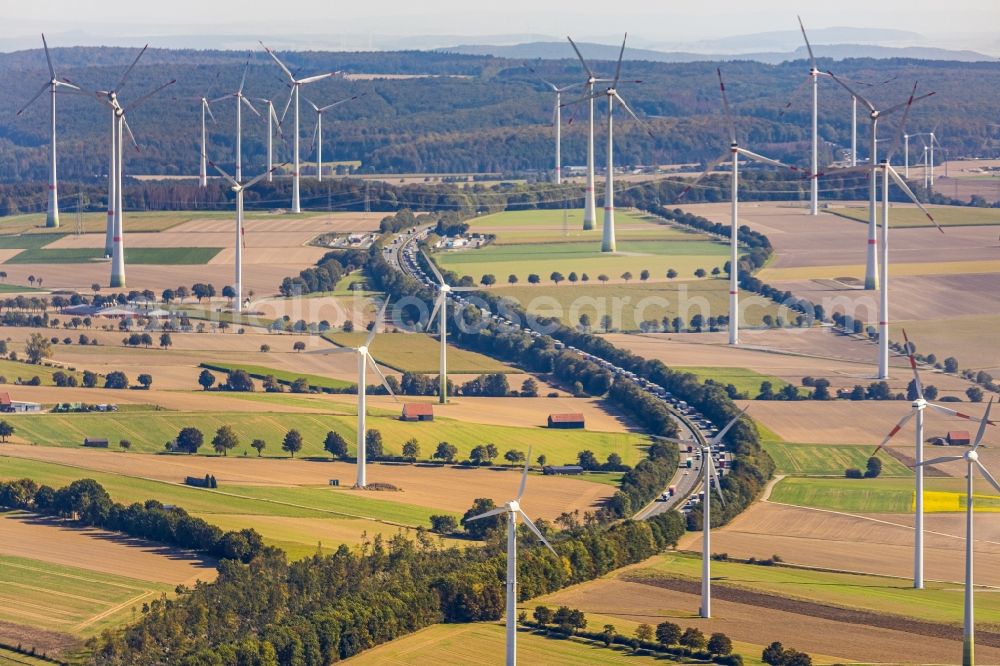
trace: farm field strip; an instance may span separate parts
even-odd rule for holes
[[[775,484],[769,501],[788,505],[854,513],[912,513],[915,501],[912,481],[898,478],[861,479],[788,477]],[[961,487],[964,482],[961,478],[925,478],[925,512],[965,511]],[[994,495],[981,495],[976,493],[975,511],[987,513],[1000,511],[1000,499]]]
[[[953,206],[927,206],[940,226],[965,226],[1000,225],[1000,213],[996,209],[988,208]],[[917,207],[909,204],[898,205],[890,204],[890,228],[922,227],[933,225]],[[868,208],[844,206],[830,209],[829,213],[855,221],[868,223]],[[881,216],[881,205],[877,205],[877,214]]]
[[[864,471],[868,460],[872,453],[872,447],[860,445],[848,445],[792,443],[763,438],[763,447],[776,463],[776,472],[781,474],[842,477],[846,469],[855,468]],[[882,451],[879,457],[883,464],[882,477],[895,476],[912,477],[912,471],[890,455]]]
[[[438,360],[440,345],[438,339],[422,333],[385,333],[376,336],[370,352],[372,357],[380,364],[400,372],[416,372],[436,375],[439,370]],[[448,345],[448,374],[511,373],[518,371],[514,368],[504,364],[486,355]],[[338,346],[356,347],[362,345],[368,332],[356,332],[348,333],[328,331],[322,337]]]
[[[306,379],[309,385],[322,388],[341,389],[347,388],[353,385],[349,382],[319,375],[311,374],[300,374],[290,371],[257,365],[239,363],[217,362],[201,362],[201,367],[216,371],[231,372],[237,370],[243,370],[256,380],[261,380],[268,376],[272,376],[281,383],[291,383],[300,378]]]
[[[125,253],[126,264],[139,265],[143,264],[160,265],[198,265],[207,264],[223,248],[209,247],[181,247],[159,248],[154,247],[144,248],[126,248]],[[3,264],[67,264],[105,262],[103,248],[67,249],[43,249],[27,249],[6,260]]]

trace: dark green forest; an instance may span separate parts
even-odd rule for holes
[[[567,59],[526,63],[493,57],[424,52],[295,52],[282,55],[293,70],[303,76],[333,69],[356,75],[383,74],[430,75],[426,78],[349,80],[341,77],[304,87],[303,94],[321,105],[356,94],[365,95],[326,114],[324,161],[358,160],[363,172],[447,172],[534,173],[551,168],[554,138],[551,124],[553,97],[539,77],[562,83],[582,80],[582,70],[567,46]],[[195,174],[198,166],[199,96],[218,97],[237,88],[248,54],[239,52],[149,49],[122,92],[125,105],[167,80],[178,82],[128,116],[142,151],[127,150],[127,174]],[[616,128],[616,161],[623,166],[702,162],[721,153],[727,142],[713,63],[673,64],[631,61],[624,64],[623,77],[643,81],[619,85],[620,92],[652,129],[652,137],[634,122],[623,118]],[[1000,64],[909,60],[852,59],[820,62],[821,67],[853,80],[890,82],[861,89],[879,107],[904,102],[914,82],[938,94],[912,109],[909,131],[926,132],[935,127],[949,156],[997,155],[1000,141],[992,114],[1000,102]],[[803,61],[771,65],[745,61],[721,63],[741,135],[752,149],[798,164],[806,164],[809,111],[808,94],[801,90],[786,113],[781,111],[807,72]],[[48,78],[41,49],[0,55],[0,182],[45,181],[48,146],[48,108],[44,96],[19,118],[14,114]],[[59,97],[60,169],[63,180],[93,180],[106,172],[107,110],[95,100],[69,95]],[[83,47],[52,50],[58,73],[89,90],[114,85],[137,50]],[[820,81],[822,146],[827,158],[850,146],[850,97],[830,79]],[[280,114],[289,93],[278,68],[261,50],[251,56],[246,95],[273,98]],[[235,124],[232,98],[213,105],[218,122],[209,124],[210,157],[226,167],[232,163]],[[566,165],[585,164],[586,111],[583,104],[564,108],[563,157]],[[266,122],[245,109],[243,151],[249,173],[264,169]],[[307,160],[316,115],[303,101],[303,159]],[[867,117],[859,120],[860,154],[865,155]],[[899,114],[884,124],[883,134],[898,131]],[[592,63],[598,73],[611,74],[612,62]],[[278,148],[280,161],[291,157],[287,144]],[[286,141],[291,137],[291,115],[285,119]],[[598,163],[605,148],[598,142]]]

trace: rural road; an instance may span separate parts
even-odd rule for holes
[[[680,455],[681,464],[668,484],[660,492],[666,492],[671,485],[676,486],[676,494],[666,501],[659,501],[659,496],[633,515],[635,519],[644,520],[683,505],[691,495],[697,492],[700,485],[702,461],[694,460],[692,469],[686,468],[685,463],[688,454],[683,450]],[[432,278],[425,273],[416,260],[414,251],[415,243],[426,236],[434,225],[425,225],[393,236],[388,245],[386,253],[387,261],[396,269],[420,281],[431,288],[437,287]],[[640,389],[648,392],[653,397],[664,402],[675,418],[679,428],[678,438],[684,440],[693,440],[699,447],[705,443],[705,437],[701,431],[683,416],[666,400],[648,391],[648,387],[636,382]],[[568,350],[589,360],[596,361],[613,374],[626,376],[630,374],[624,369],[575,348],[567,347]],[[494,316],[512,325],[518,325],[504,319],[501,315]],[[699,414],[693,413],[693,419],[701,418]],[[521,326],[522,330],[529,331],[529,327]]]

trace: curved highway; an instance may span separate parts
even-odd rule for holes
[[[661,387],[625,369],[580,349],[557,342],[563,348],[601,366],[614,376],[623,376],[629,379],[649,395],[665,403],[677,422],[679,430],[680,466],[663,493],[667,495],[669,486],[676,488],[673,496],[656,498],[633,516],[637,519],[645,519],[674,508],[686,511],[695,501],[692,497],[699,491],[701,484],[701,471],[703,462],[698,452],[716,431],[712,424],[683,401],[676,399]],[[434,225],[425,225],[388,236],[383,250],[386,260],[395,268],[419,281],[430,288],[436,288],[436,283],[432,277],[427,275],[417,260],[417,243],[428,235]],[[511,321],[499,314],[490,314],[492,319],[521,329],[533,335],[538,335],[528,327]],[[452,292],[448,297],[462,305],[470,305],[468,299]],[[721,467],[719,463],[719,452],[713,452],[717,468]],[[688,441],[693,446],[693,452],[687,453]],[[691,468],[687,467],[687,457],[691,457]]]

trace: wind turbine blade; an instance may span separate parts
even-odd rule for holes
[[[279,125],[283,123],[286,115],[289,109],[290,105],[295,93],[294,85],[291,90],[290,94],[280,118]]]
[[[41,35],[43,42],[43,46],[47,62],[51,77],[51,80],[55,80],[56,78],[53,65],[48,48],[46,38],[43,32]]]
[[[29,107],[44,93],[49,90],[51,83],[47,81],[40,89],[37,94],[32,97],[30,101],[21,108],[16,114],[16,116],[19,116]]]
[[[650,137],[655,138],[652,130],[647,123],[640,119],[626,103],[616,91],[613,96],[619,103],[635,121],[639,123]]]
[[[984,478],[1000,493],[1000,484],[980,461],[976,460],[975,462]]]
[[[208,164],[213,168],[221,175],[236,187],[239,187],[239,183],[229,174],[212,161],[209,160]]]
[[[805,31],[803,23],[800,16],[797,16],[800,26],[801,31],[806,44],[809,55],[811,66],[814,71],[817,70],[816,61],[809,41]]]
[[[367,359],[370,366],[376,373],[379,377],[383,386],[396,402],[399,402],[398,398],[387,381],[385,376],[380,369],[370,354],[366,354]]]
[[[522,509],[518,508],[518,512],[524,522],[529,528],[542,542],[557,558],[558,554],[537,527]]]
[[[525,491],[527,479],[531,458],[531,449],[530,445],[526,457],[525,466],[522,475],[518,492],[516,497],[517,501],[520,501]]]
[[[915,411],[911,411],[899,421],[871,454],[873,456],[877,454],[914,416],[916,412]]]
[[[209,117],[210,117],[213,123],[217,122],[212,111],[211,110],[210,103],[206,100],[203,101],[204,105]]]
[[[278,170],[283,168],[290,163],[286,162],[285,163],[272,167],[271,169],[255,177],[243,185],[242,189],[247,189],[251,187],[265,178],[270,174]]]
[[[866,98],[852,89],[849,85],[835,75],[831,71],[827,71],[827,74],[835,81],[847,90],[853,96],[862,102],[872,113],[876,112],[876,109],[872,103]]]
[[[425,326],[425,330],[429,329],[432,324],[435,320],[443,301],[445,297],[443,291],[439,291],[438,297],[435,300],[433,308],[428,320]]]
[[[594,94],[586,95],[585,96],[569,102],[563,102],[560,106],[564,108],[573,105],[590,100],[606,96],[607,92],[595,92]]]
[[[723,506],[725,506],[725,501],[722,493],[717,470],[714,461],[710,454],[707,457],[707,463],[709,466],[710,476],[710,480],[714,480],[715,484],[712,484]],[[706,495],[707,497],[708,490],[706,490]]]
[[[237,95],[241,95],[245,87],[246,80],[250,62],[250,55],[248,52],[248,58],[245,65],[240,84],[237,91]]]
[[[332,347],[305,352],[310,355],[325,355],[350,352],[353,353],[357,351],[354,347]]]
[[[731,420],[727,424],[724,428],[709,441],[709,445],[712,446],[719,443],[733,426],[745,415],[749,408],[749,405]]]
[[[145,102],[154,95],[173,84],[176,83],[176,78],[162,85],[139,98],[126,107],[125,111],[131,111]]]
[[[778,117],[782,117],[792,105],[796,96],[801,92],[801,90],[811,82],[811,77],[807,77],[801,81],[801,83],[795,88],[788,101],[781,110]]]
[[[76,85],[71,83],[68,80],[64,79],[60,81],[56,81],[57,88],[67,88],[74,91],[81,91],[80,87]]]
[[[990,412],[995,398],[991,398],[987,406],[986,410],[980,424],[972,449],[973,450],[977,449],[981,442],[985,433],[986,426],[988,425]]]
[[[612,86],[614,88],[616,87],[620,77],[620,75],[623,57],[625,45],[627,38],[627,33],[625,33],[620,51],[619,57],[617,62],[616,71],[613,81]]]
[[[594,74],[587,64],[574,41],[568,35],[567,38],[588,75],[589,78],[595,78]]]
[[[943,228],[939,225],[931,214],[917,198],[905,181],[889,164],[884,165],[888,170],[890,175],[897,185],[920,209],[941,233],[944,233]]]
[[[122,76],[114,90],[119,93],[125,83],[127,78],[130,74],[148,47],[147,43],[140,51],[135,59]]]
[[[273,103],[269,103],[269,115],[273,120],[279,134],[283,136],[283,131],[281,126],[281,122],[274,108]]]
[[[259,117],[263,117],[261,115],[248,99],[245,97],[241,96],[240,99],[253,113]]]
[[[954,461],[963,460],[964,458],[963,456],[953,455],[943,456],[923,461],[917,465],[925,467],[946,462],[950,462]]]
[[[879,111],[879,116],[880,118],[891,114],[912,104],[937,94],[934,91],[920,96],[899,104],[895,105],[884,111]]]
[[[260,43],[265,50],[285,73],[293,83],[295,81],[294,77],[292,73],[276,55],[271,49],[264,45],[262,41],[258,43]]]
[[[446,283],[443,277],[434,263],[426,253],[425,251],[421,250],[421,253],[432,271],[437,280],[440,285],[445,285]]]
[[[696,178],[687,185],[674,199],[672,203],[676,203],[683,197],[711,172],[730,157],[732,151],[727,151],[712,162],[707,165],[705,170]]]
[[[662,437],[657,437],[657,439],[668,441],[674,443],[682,444],[693,443],[696,441],[692,439],[684,439],[684,440],[676,438]]]
[[[367,347],[371,344],[376,334],[379,322],[382,320],[389,303],[388,297],[376,316],[371,329],[363,345]]]
[[[222,96],[209,100],[208,101],[209,104],[221,102],[222,101],[228,99],[233,96],[231,93],[229,93]]]
[[[307,97],[303,96],[302,99],[304,99],[316,112],[320,112],[320,108],[311,100]]]
[[[902,141],[903,135],[906,131],[907,121],[915,96],[918,84],[916,81],[910,95],[905,105],[905,109],[900,123],[899,130],[891,147],[885,154],[885,162],[891,162],[892,157],[898,149]]]
[[[121,119],[124,127],[133,145],[137,152],[141,152],[140,148],[129,125],[127,120],[123,114]]]
[[[303,85],[318,81],[335,76],[340,72],[328,72],[328,73],[312,76],[297,80],[296,83]]]
[[[466,522],[469,522],[503,514],[507,512],[507,508],[504,506],[483,513],[473,517],[466,519]]]
[[[351,101],[361,98],[367,95],[367,93],[360,93],[360,94],[339,100],[326,106],[321,108],[320,110],[325,112],[327,110],[336,107],[345,103]]]
[[[799,172],[804,171],[797,167],[769,158],[763,156],[743,148],[737,148],[737,152],[751,160],[777,167],[784,168],[792,171]]]
[[[923,389],[913,351],[914,348],[909,341],[905,328],[903,328],[902,332],[904,339],[904,344],[914,377],[915,385],[919,399],[923,399],[924,397]]]
[[[464,292],[479,291],[480,289],[476,287],[459,287],[453,286],[449,289],[453,292]]]
[[[723,104],[726,121],[730,132],[731,143],[736,145],[737,141],[735,125],[733,119],[721,72],[721,68],[717,68],[717,73]]]
[[[828,176],[839,176],[848,175],[854,173],[862,173],[869,174],[878,166],[874,167],[870,165],[859,165],[859,166],[840,168],[835,168],[816,174],[817,177]]]
[[[949,416],[972,421],[977,421],[978,419],[966,414],[938,404],[928,402],[926,406],[940,413]],[[996,425],[994,421],[989,421],[988,425]]]

